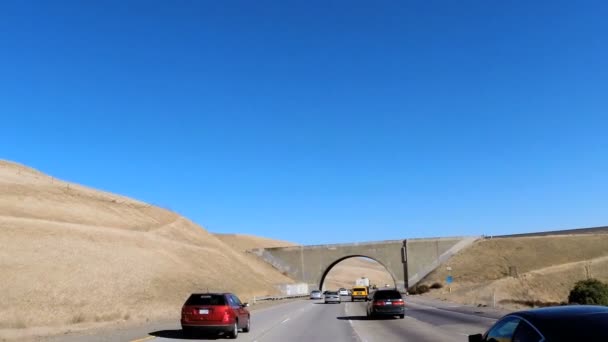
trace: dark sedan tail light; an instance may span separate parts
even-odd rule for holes
[[[385,301],[381,300],[383,301],[374,301],[373,304],[375,306],[383,306],[385,305]]]

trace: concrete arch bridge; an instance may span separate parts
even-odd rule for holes
[[[450,237],[446,238],[427,238],[340,244],[283,247],[256,249],[250,251],[258,256],[295,280],[308,284],[310,289],[322,289],[325,278],[331,269],[340,262],[346,259],[354,257],[366,257],[374,260],[383,265],[392,277],[397,288],[403,291],[415,285],[425,276],[447,260],[454,254],[471,244],[480,237]]]

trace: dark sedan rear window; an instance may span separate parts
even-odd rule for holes
[[[378,291],[374,294],[374,298],[377,299],[400,299],[402,298],[401,294],[397,291],[388,291],[384,290],[386,291]]]
[[[214,295],[196,294],[192,294],[185,304],[186,305],[226,305],[225,299],[223,295]]]

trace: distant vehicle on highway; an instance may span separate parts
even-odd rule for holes
[[[181,316],[181,324],[184,335],[188,336],[192,336],[198,333],[224,333],[230,338],[237,338],[240,329],[244,332],[249,332],[251,328],[250,315],[247,303],[242,303],[237,296],[231,293],[195,293],[190,296],[182,307]]]
[[[582,305],[570,305],[535,309],[508,314],[495,323],[485,334],[470,335],[468,339],[471,342],[509,341],[534,342],[599,341],[608,341],[608,307],[604,306]]]
[[[368,278],[366,277],[362,277],[360,278],[355,280],[355,285],[357,286],[361,286],[368,287],[369,289],[370,283],[370,282]]]
[[[351,295],[352,301],[361,300],[367,300],[369,294],[368,292],[368,288],[364,286],[356,286],[352,288],[352,293]]]
[[[341,303],[341,301],[339,293],[334,291],[329,291],[325,294],[324,298],[324,302],[327,303]]]
[[[312,290],[310,294],[310,299],[321,299],[323,298],[323,294],[318,290]]]
[[[340,288],[338,291],[339,295],[344,296],[348,296],[349,294],[348,290],[344,288]]]
[[[371,318],[379,316],[399,316],[399,318],[403,319],[405,315],[405,303],[400,292],[393,289],[383,289],[375,291],[371,294],[367,306],[367,317]]]

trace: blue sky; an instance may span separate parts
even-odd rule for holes
[[[313,1],[297,2],[275,1],[7,1],[0,3],[0,157],[23,163],[64,179],[129,196],[175,210],[214,232],[246,233],[307,244],[479,234],[491,235],[608,224],[608,5],[602,1],[481,1]]]

